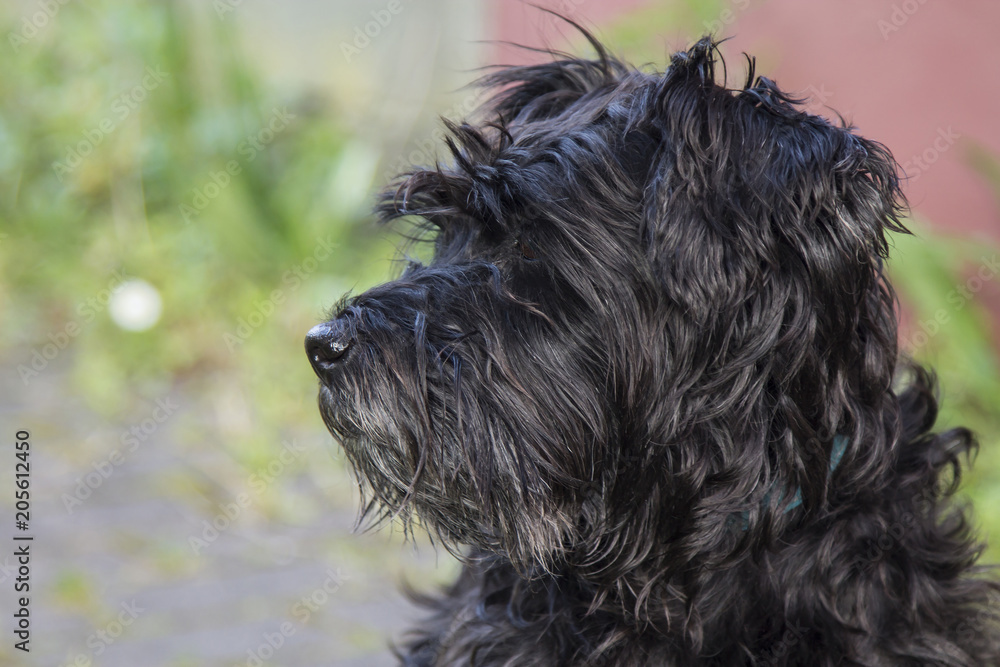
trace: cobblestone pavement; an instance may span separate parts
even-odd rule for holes
[[[422,588],[446,579],[455,566],[447,555],[423,544],[416,549],[385,531],[351,533],[358,499],[352,480],[328,435],[319,431],[294,435],[297,461],[281,471],[278,445],[270,462],[280,488],[257,493],[261,486],[206,434],[199,439],[199,401],[176,399],[177,411],[130,450],[121,444],[130,424],[103,422],[68,390],[64,370],[52,368],[25,388],[13,367],[6,366],[0,379],[0,418],[8,444],[18,428],[30,429],[32,473],[31,654],[14,651],[9,610],[14,609],[12,548],[0,549],[0,593],[5,619],[0,664],[53,667],[65,665],[123,667],[244,665],[370,667],[396,664],[386,646],[417,614],[396,591],[402,576]],[[12,443],[2,449],[7,460],[0,467],[0,509],[4,526],[13,526]],[[13,527],[0,533],[8,543]]]

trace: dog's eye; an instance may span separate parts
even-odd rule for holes
[[[533,260],[537,259],[537,254],[531,245],[522,239],[517,239],[515,242],[515,247],[526,260]]]

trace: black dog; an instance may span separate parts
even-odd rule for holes
[[[717,47],[708,37],[672,59],[665,73],[640,72],[611,57],[596,41],[593,61],[555,54],[553,63],[497,70],[483,81],[492,94],[476,124],[449,125],[452,164],[407,173],[382,197],[381,218],[416,217],[433,233],[434,259],[426,266],[413,261],[399,279],[343,301],[305,342],[320,380],[320,408],[327,427],[341,440],[368,499],[366,515],[417,520],[466,562],[460,580],[440,598],[424,600],[434,612],[400,652],[405,665],[652,665],[951,666],[1000,664],[999,588],[975,562],[980,550],[963,510],[948,501],[974,438],[963,428],[932,434],[937,408],[933,377],[914,363],[898,362],[895,298],[883,271],[888,232],[905,233],[896,164],[885,147],[802,110],[767,78],[748,76],[746,87],[732,91],[716,81]]]

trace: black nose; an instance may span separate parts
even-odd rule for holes
[[[354,341],[346,326],[340,320],[332,320],[315,326],[307,334],[305,340],[305,348],[311,364],[314,370],[321,380],[327,380],[332,372],[345,358]]]

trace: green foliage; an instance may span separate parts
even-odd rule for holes
[[[41,372],[69,367],[79,393],[95,408],[110,416],[126,414],[137,398],[158,398],[182,382],[204,383],[223,376],[237,387],[246,403],[264,406],[246,427],[261,441],[304,410],[312,410],[314,380],[303,355],[296,355],[304,333],[336,295],[362,280],[385,277],[386,263],[373,261],[374,234],[355,222],[368,194],[379,155],[370,146],[349,139],[319,98],[283,97],[267,89],[241,56],[231,22],[217,20],[209,5],[197,8],[178,2],[121,3],[99,0],[61,5],[57,16],[22,40],[23,18],[16,6],[0,8],[0,28],[17,43],[0,48],[0,274],[0,315],[7,324],[0,334],[1,348],[15,351],[18,364],[54,340],[71,338],[71,344]],[[163,314],[157,326],[139,333],[123,331],[107,316],[108,289],[117,285],[116,272],[151,283],[162,296]]]
[[[976,517],[993,545],[988,554],[990,561],[1000,561],[1000,517],[987,509],[1000,506],[1000,369],[989,314],[976,298],[986,284],[1000,280],[996,269],[1000,254],[996,246],[949,238],[931,233],[924,226],[911,225],[917,233],[913,236],[895,235],[890,275],[909,316],[901,344],[902,350],[937,371],[941,388],[942,408],[938,423],[940,429],[962,425],[975,431],[981,444],[980,454],[962,489],[978,509]]]

